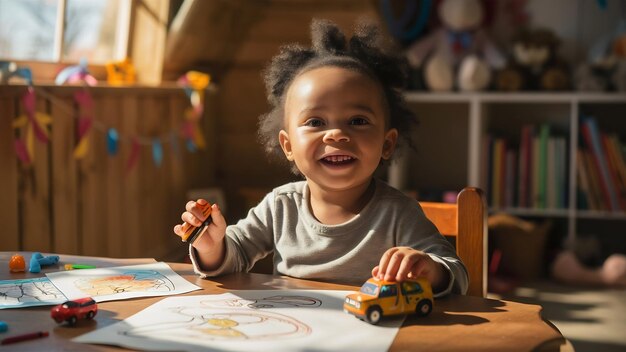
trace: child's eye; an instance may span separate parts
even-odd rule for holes
[[[352,125],[365,125],[369,124],[368,120],[362,117],[356,117],[351,119],[349,124]]]
[[[311,118],[307,120],[306,120],[304,124],[305,126],[312,127],[319,127],[323,125],[323,121],[321,119],[315,118]]]

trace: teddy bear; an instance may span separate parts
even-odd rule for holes
[[[505,67],[496,73],[495,82],[495,89],[501,91],[540,90],[547,91],[562,91],[570,88],[570,75],[567,64],[558,56],[557,51],[560,42],[556,35],[550,30],[541,28],[531,29],[526,28],[519,31],[512,41],[512,48],[510,57]]]
[[[406,58],[411,68],[415,71],[426,89],[433,91],[450,91],[456,89],[463,91],[478,91],[486,89],[490,84],[493,69],[500,67],[505,63],[502,55],[492,42],[486,32],[482,27],[484,16],[484,9],[482,3],[478,0],[442,0],[438,9],[438,13],[442,26],[428,35],[408,47],[406,51]]]

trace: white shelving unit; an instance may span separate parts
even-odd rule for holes
[[[389,179],[394,186],[403,189],[427,189],[458,190],[466,185],[486,188],[481,183],[481,169],[485,161],[481,159],[481,145],[487,134],[496,131],[518,140],[522,124],[547,122],[568,138],[568,205],[566,209],[500,208],[491,211],[502,211],[518,216],[564,218],[567,222],[567,237],[576,237],[578,220],[584,219],[607,220],[626,220],[626,213],[577,210],[576,149],[579,144],[578,127],[581,113],[596,116],[601,129],[606,128],[618,133],[622,138],[626,137],[626,94],[622,93],[429,93],[406,92],[405,97],[418,116],[420,123],[414,136],[417,151],[404,154],[400,161],[391,165]],[[603,122],[607,122],[607,126],[603,127]]]

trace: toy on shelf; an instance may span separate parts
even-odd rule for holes
[[[135,69],[128,57],[122,61],[116,62],[109,62],[106,64],[107,78],[107,83],[113,85],[134,84],[136,77],[135,73]]]
[[[408,48],[406,54],[408,62],[412,69],[418,71],[426,88],[432,91],[450,91],[456,88],[462,91],[479,91],[488,88],[491,82],[492,71],[503,66],[505,59],[493,44],[486,32],[482,27],[484,16],[484,7],[478,0],[443,0],[439,7],[439,14],[443,27],[415,43]]]
[[[411,279],[401,282],[380,280],[375,278],[368,279],[363,285],[358,293],[353,293],[346,296],[343,307],[344,311],[370,323],[375,325],[379,323],[383,316],[386,316],[415,313],[420,316],[426,316],[431,313],[433,306],[433,295],[430,282],[425,277],[420,277],[415,279]]]
[[[79,65],[68,66],[59,72],[55,79],[55,84],[62,85],[66,83],[73,84],[80,83],[84,83],[90,86],[94,86],[97,85],[97,79],[89,73],[88,67],[87,60],[83,58],[80,61]]]
[[[74,326],[79,319],[93,319],[98,311],[98,307],[95,301],[90,297],[89,297],[66,301],[62,304],[56,306],[51,309],[51,318],[60,324],[60,323],[67,322],[70,326]]]
[[[23,256],[19,254],[15,254],[10,258],[9,265],[10,272],[14,273],[19,272],[24,272],[25,270],[25,260]]]
[[[38,252],[34,252],[31,257],[29,265],[29,272],[34,273],[39,273],[41,270],[41,266],[45,266],[57,264],[59,260],[59,255],[45,256]]]
[[[574,77],[574,84],[577,90],[582,91],[618,91],[622,92],[626,91],[626,19],[623,19],[614,31],[599,38],[589,51],[587,62],[580,64],[577,68]]]
[[[497,90],[504,91],[538,90],[545,91],[560,91],[567,90],[571,87],[569,68],[563,59],[558,56],[557,51],[560,41],[552,31],[547,29],[522,29],[513,39],[510,57],[506,66],[496,74],[495,85]]]

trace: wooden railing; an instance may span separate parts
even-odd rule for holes
[[[76,106],[73,101],[73,93],[80,87],[36,86],[38,111],[52,116],[49,144],[35,142],[34,161],[29,167],[20,162],[15,154],[14,143],[18,135],[11,124],[23,111],[21,98],[26,86],[0,86],[0,251],[20,250],[117,257],[152,257],[163,258],[180,249],[182,245],[172,233],[172,227],[179,222],[189,188],[210,185],[214,180],[211,166],[215,161],[212,133],[211,103],[207,101],[207,108],[201,126],[208,143],[207,149],[193,153],[187,152],[183,140],[178,139],[178,153],[167,143],[163,145],[163,162],[159,168],[153,163],[151,147],[142,145],[137,165],[129,171],[127,166],[133,143],[121,139],[117,155],[112,156],[107,153],[105,133],[92,127],[89,151],[83,159],[77,160],[72,156],[77,140]],[[89,89],[94,101],[94,119],[101,126],[113,127],[123,136],[157,136],[179,129],[189,102],[181,88],[126,88],[94,87]]]

